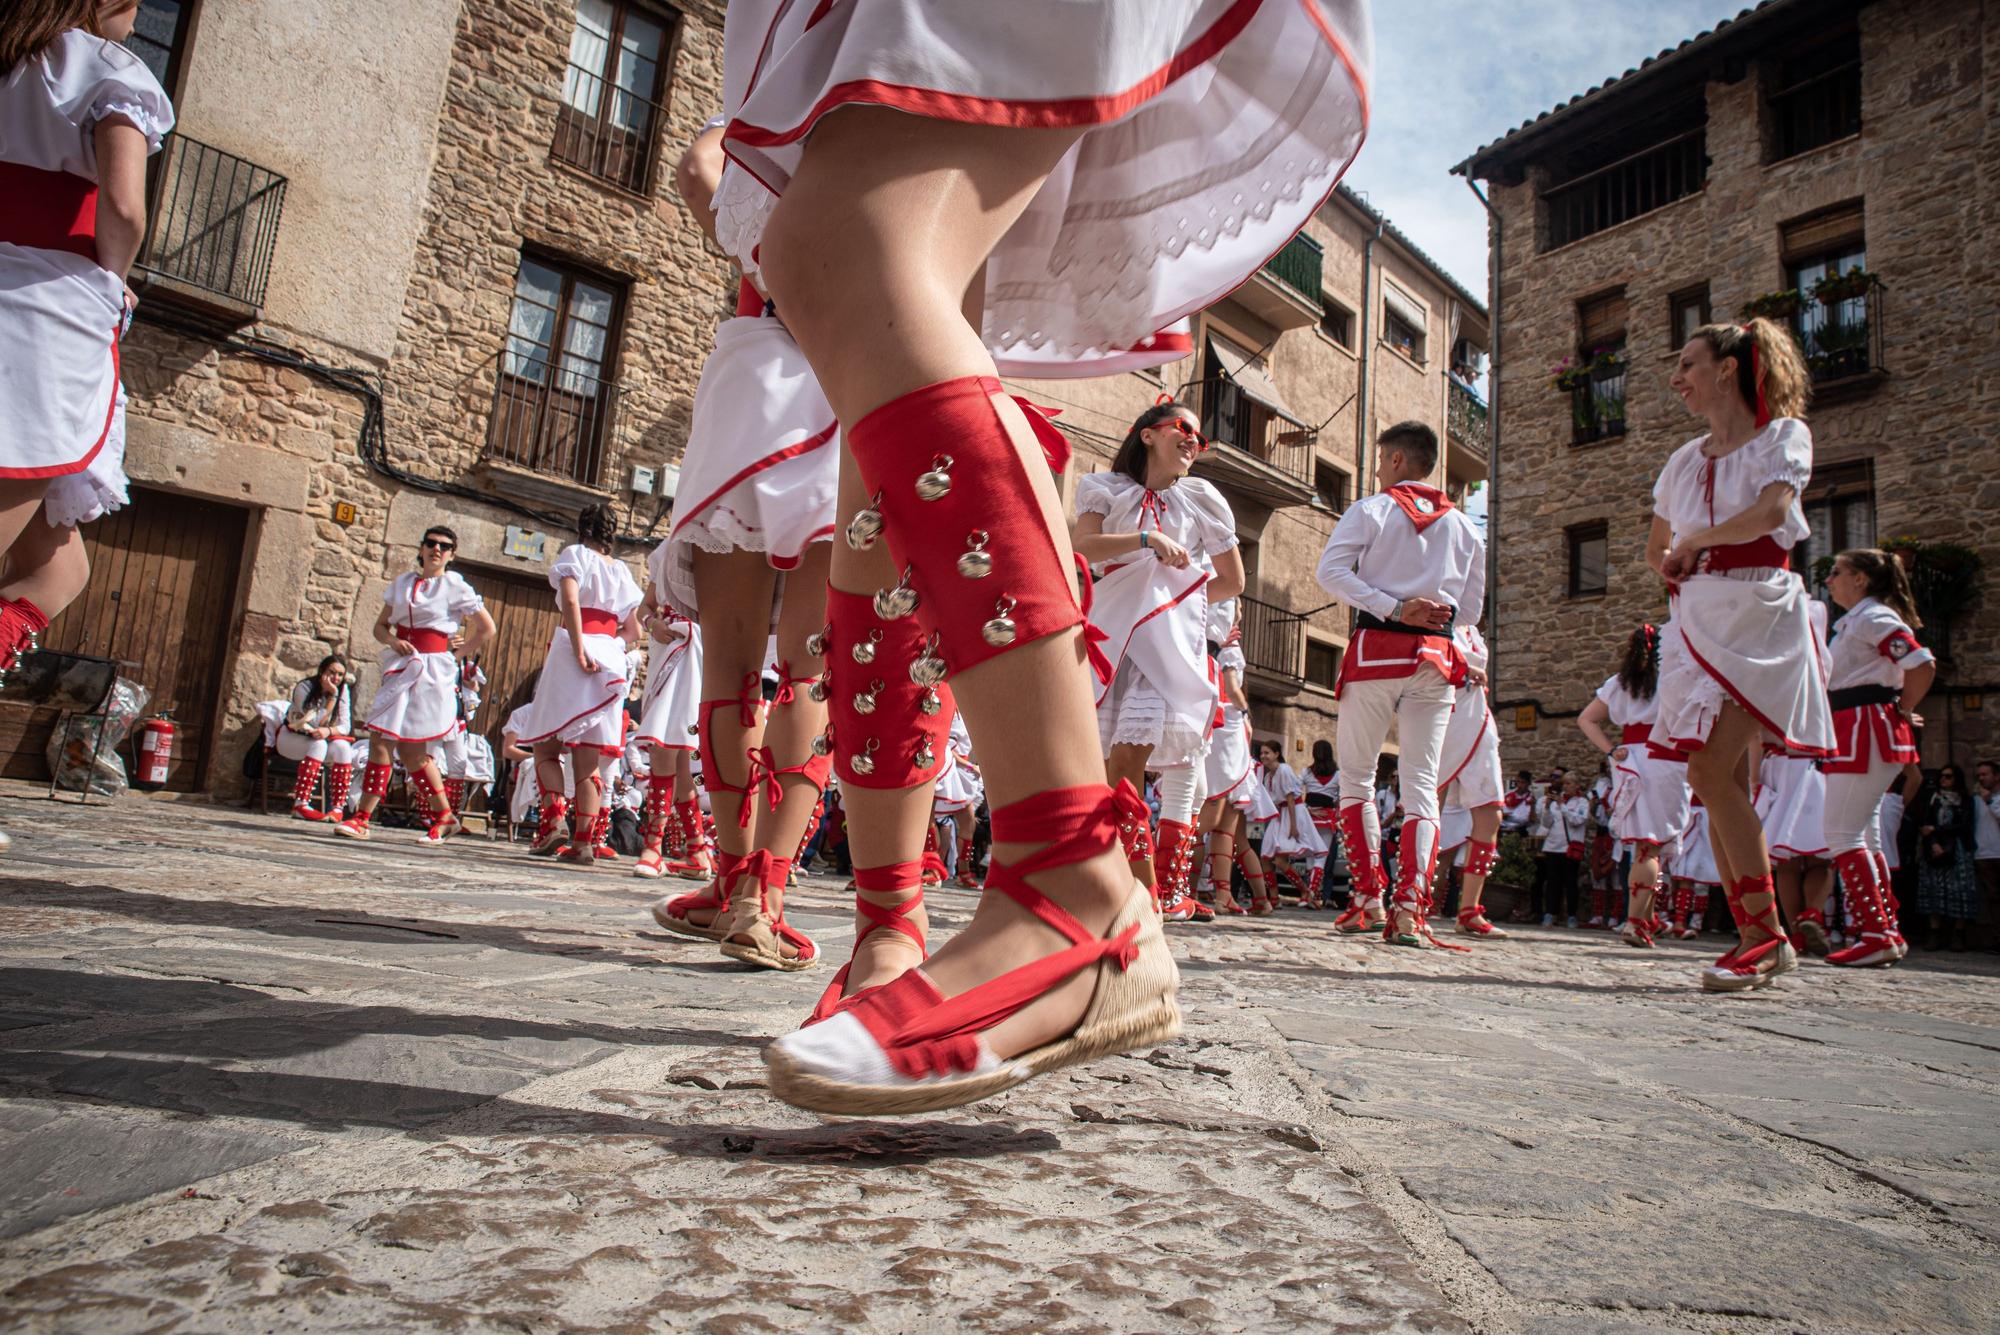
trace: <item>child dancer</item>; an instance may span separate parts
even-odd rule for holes
[[[1302,897],[1301,908],[1316,910],[1323,906],[1323,889],[1336,835],[1336,818],[1339,794],[1338,771],[1332,744],[1321,738],[1312,744],[1312,763],[1299,776],[1306,812],[1313,824],[1316,837],[1325,850],[1309,875],[1306,895]]]
[[[437,847],[458,830],[439,770],[427,747],[450,734],[459,722],[460,653],[474,654],[495,635],[495,624],[478,593],[450,567],[458,542],[452,529],[439,525],[425,530],[419,545],[417,570],[401,573],[384,593],[384,606],[372,629],[373,638],[384,646],[380,659],[382,674],[365,721],[371,737],[358,810],[334,826],[336,835],[368,839],[373,814],[389,790],[393,759],[400,760],[430,817],[424,844]]]
[[[1284,760],[1279,742],[1265,741],[1258,744],[1259,780],[1275,812],[1265,823],[1260,853],[1268,875],[1284,876],[1292,885],[1304,908],[1308,889],[1307,875],[1298,870],[1301,866],[1309,868],[1320,860],[1326,851],[1319,841],[1317,831],[1305,807],[1304,792],[1297,775]],[[1276,886],[1272,887],[1272,902],[1276,904]]]
[[[1503,781],[1497,729],[1492,718],[1488,693],[1484,683],[1471,681],[1457,689],[1441,752],[1441,800],[1467,814],[1466,850],[1456,922],[1459,933],[1501,940],[1508,935],[1489,921],[1481,904],[1484,886],[1498,859],[1497,840],[1501,822]],[[1453,636],[1470,669],[1482,675],[1487,671],[1488,649],[1475,623],[1456,626]]]
[[[1381,829],[1372,784],[1392,722],[1398,727],[1400,792],[1404,821],[1400,834],[1395,907],[1383,930],[1391,944],[1420,947],[1429,944],[1422,926],[1422,901],[1433,874],[1439,830],[1439,762],[1457,685],[1484,679],[1468,667],[1452,635],[1453,626],[1477,624],[1484,600],[1485,545],[1471,521],[1439,490],[1420,481],[1436,467],[1439,444],[1430,426],[1408,421],[1385,430],[1377,442],[1380,492],[1347,508],[1336,525],[1316,571],[1322,587],[1355,609],[1358,631],[1343,658],[1334,693],[1342,704],[1338,738],[1342,804],[1339,819],[1350,876],[1374,903],[1387,889],[1381,866]]]
[[[1739,935],[1739,944],[1703,972],[1701,986],[1717,992],[1763,987],[1798,963],[1779,919],[1768,849],[1753,810],[1749,769],[1767,738],[1794,755],[1829,755],[1834,740],[1825,691],[1825,652],[1813,627],[1803,586],[1788,569],[1790,549],[1809,534],[1798,498],[1813,468],[1811,435],[1802,419],[1809,380],[1797,344],[1785,329],[1761,317],[1747,325],[1704,325],[1683,348],[1671,383],[1691,412],[1708,420],[1709,430],[1674,452],[1656,481],[1647,563],[1677,589],[1670,633],[1663,640],[1659,681],[1659,727],[1669,745],[1690,755],[1689,782],[1708,810],[1715,856]]]
[[[1611,800],[1613,836],[1630,849],[1633,858],[1623,938],[1628,945],[1650,949],[1662,927],[1657,917],[1663,860],[1672,861],[1680,834],[1688,823],[1687,759],[1656,738],[1660,630],[1648,623],[1635,629],[1627,639],[1620,671],[1606,679],[1577,721],[1581,730],[1618,767]],[[1606,725],[1619,729],[1615,740],[1606,730]]]
[[[585,869],[594,867],[609,818],[606,802],[611,772],[624,750],[627,648],[640,634],[634,613],[643,598],[626,565],[610,556],[617,534],[612,508],[602,504],[587,506],[578,516],[577,540],[563,549],[550,569],[549,580],[555,591],[561,621],[551,640],[518,742],[533,752],[541,796],[538,829],[529,852]],[[567,749],[572,759],[575,790],[574,813],[562,796],[561,756]]]
[[[1915,711],[1936,677],[1933,656],[1913,635],[1920,624],[1906,573],[1896,557],[1874,548],[1840,552],[1827,581],[1828,594],[1844,611],[1831,642],[1830,699],[1838,753],[1824,762],[1824,840],[1846,889],[1850,923],[1860,929],[1854,944],[1828,955],[1829,963],[1847,966],[1890,965],[1907,951],[1891,909],[1889,854],[1881,834],[1885,794],[1902,769],[1919,761],[1912,728],[1922,723]]]

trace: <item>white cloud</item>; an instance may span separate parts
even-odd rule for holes
[[[1747,0],[1499,0],[1451,4],[1436,0],[1378,0],[1374,7],[1375,65],[1370,138],[1345,181],[1476,295],[1487,292],[1487,222],[1479,203],[1449,168],[1522,123],[1744,10]]]

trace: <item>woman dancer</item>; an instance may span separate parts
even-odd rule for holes
[[[1708,810],[1715,857],[1739,936],[1738,945],[1702,972],[1702,987],[1719,992],[1764,987],[1798,963],[1779,919],[1768,850],[1750,798],[1752,765],[1767,738],[1790,753],[1815,757],[1830,754],[1834,739],[1825,689],[1825,651],[1815,632],[1802,583],[1788,568],[1789,550],[1810,532],[1797,499],[1812,474],[1812,436],[1802,420],[1808,381],[1798,345],[1782,327],[1760,317],[1747,325],[1705,325],[1684,345],[1671,383],[1690,411],[1708,420],[1709,430],[1673,453],[1654,485],[1655,515],[1647,547],[1647,563],[1677,589],[1670,633],[1663,640],[1658,692],[1659,725],[1667,744],[1690,755],[1689,782]]]
[[[1245,581],[1233,517],[1227,503],[1209,482],[1188,472],[1206,448],[1193,412],[1170,401],[1148,408],[1134,421],[1107,471],[1087,476],[1078,483],[1072,546],[1098,573],[1088,614],[1092,640],[1102,645],[1110,672],[1099,669],[1097,718],[1108,782],[1139,787],[1148,768],[1161,772],[1161,820],[1150,864],[1134,838],[1125,850],[1137,878],[1157,886],[1156,896],[1170,921],[1204,916],[1187,890],[1194,842],[1193,816],[1218,695],[1205,652],[1207,605],[1240,595]]]
[[[672,553],[664,541],[650,552],[642,621],[650,636],[645,686],[636,740],[650,749],[642,825],[643,848],[634,866],[634,875],[648,880],[668,874],[711,880],[715,869],[703,838],[693,778],[698,739],[702,657],[701,633],[698,623],[674,610],[668,595],[666,564]]]
[[[1636,628],[1628,638],[1619,672],[1606,679],[1577,721],[1581,730],[1617,767],[1611,802],[1613,836],[1632,853],[1627,913],[1622,935],[1628,946],[1651,948],[1663,927],[1659,919],[1663,859],[1671,862],[1689,814],[1685,757],[1653,737],[1657,721],[1660,630],[1649,623]],[[1619,729],[1616,739],[1606,731],[1607,725]]]
[[[1840,552],[1826,581],[1829,595],[1844,611],[1830,646],[1830,697],[1838,752],[1824,762],[1824,842],[1846,890],[1851,944],[1826,956],[1832,965],[1860,966],[1891,964],[1907,951],[1891,909],[1890,862],[1881,831],[1888,790],[1904,768],[1919,760],[1912,727],[1922,724],[1916,710],[1936,677],[1934,658],[1913,634],[1921,624],[1905,569],[1894,556],[1873,548]]]
[[[1324,738],[1313,742],[1311,765],[1299,776],[1308,818],[1312,821],[1317,837],[1327,850],[1316,863],[1308,879],[1306,895],[1302,896],[1301,908],[1317,910],[1323,906],[1322,892],[1327,867],[1332,857],[1339,801],[1338,770],[1332,743]]]
[[[1305,807],[1303,789],[1296,773],[1284,762],[1279,742],[1266,741],[1258,744],[1259,779],[1277,812],[1265,825],[1260,852],[1269,874],[1282,876],[1293,884],[1302,906],[1306,908],[1307,880],[1297,869],[1300,864],[1310,866],[1327,852]]]
[[[358,810],[335,825],[335,833],[349,838],[368,839],[373,813],[388,793],[393,759],[401,762],[430,818],[424,844],[438,847],[458,830],[438,767],[427,751],[429,744],[447,736],[459,723],[460,651],[470,657],[494,636],[496,626],[480,595],[460,575],[448,569],[455,556],[457,537],[449,527],[433,526],[424,532],[418,550],[418,569],[400,574],[383,594],[384,606],[370,633],[384,647],[379,661],[383,673],[365,722],[371,737]]]
[[[291,693],[286,715],[275,740],[278,754],[297,763],[298,767],[291,812],[295,818],[314,822],[341,819],[350,789],[355,748],[352,726],[349,680],[352,671],[345,657],[335,652],[322,659],[313,675],[298,682]],[[328,800],[324,811],[314,809],[311,804],[323,766],[328,779]]]
[[[126,497],[118,343],[136,300],[123,281],[146,234],[146,163],[175,122],[170,100],[141,61],[118,44],[133,30],[137,0],[18,0],[0,15],[0,261],[0,553],[0,680],[86,585],[90,569],[78,526],[122,505]]]
[[[557,857],[567,865],[593,869],[608,821],[606,802],[611,774],[623,752],[626,723],[627,649],[641,634],[634,614],[643,595],[626,566],[610,555],[617,536],[612,507],[596,503],[579,512],[576,541],[562,549],[550,569],[549,582],[555,590],[560,621],[550,643],[517,743],[532,751],[540,793],[538,828],[530,854]],[[570,753],[574,779],[574,810],[563,797],[561,755]]]
[[[741,179],[720,200],[725,246],[746,261],[754,255],[828,392],[900,573],[891,609],[916,614],[954,676],[993,803],[996,853],[983,910],[931,963],[769,1050],[775,1094],[838,1111],[904,1111],[969,1102],[1052,1068],[1154,1042],[1174,1032],[1173,968],[1147,903],[1111,848],[1118,812],[1098,758],[1076,744],[1093,721],[1076,590],[1052,481],[1031,449],[1032,425],[998,389],[978,327],[982,313],[997,342],[1082,351],[1124,349],[1237,284],[1311,213],[1359,142],[1362,20],[1350,5],[1227,5],[1194,0],[1142,5],[915,3],[804,6],[755,1],[730,9],[727,48],[732,86],[747,88],[727,141]],[[1048,956],[1050,929],[1070,948]],[[836,720],[835,746],[857,744]]]

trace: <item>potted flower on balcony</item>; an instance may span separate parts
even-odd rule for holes
[[[1618,378],[1625,373],[1626,365],[1622,350],[1610,347],[1600,347],[1592,352],[1588,365],[1591,379],[1599,383]]]
[[[1759,295],[1748,302],[1741,308],[1741,315],[1745,318],[1767,318],[1777,321],[1787,321],[1794,317],[1800,309],[1802,302],[1801,294],[1796,288]]]
[[[1844,302],[1865,296],[1878,282],[1876,275],[1856,265],[1843,273],[1830,271],[1815,283],[1812,290],[1813,297],[1826,307],[1835,307]]]
[[[1571,393],[1589,382],[1591,377],[1590,367],[1587,363],[1581,364],[1575,358],[1567,356],[1549,369],[1551,389],[1561,393]]]

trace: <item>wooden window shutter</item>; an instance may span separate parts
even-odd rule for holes
[[[1579,330],[1579,345],[1587,351],[1593,348],[1622,341],[1627,328],[1628,311],[1625,289],[1621,288],[1584,300],[1578,304]]]
[[[1782,247],[1784,258],[1789,261],[1811,257],[1842,249],[1865,238],[1863,205],[1858,200],[1782,225]]]

